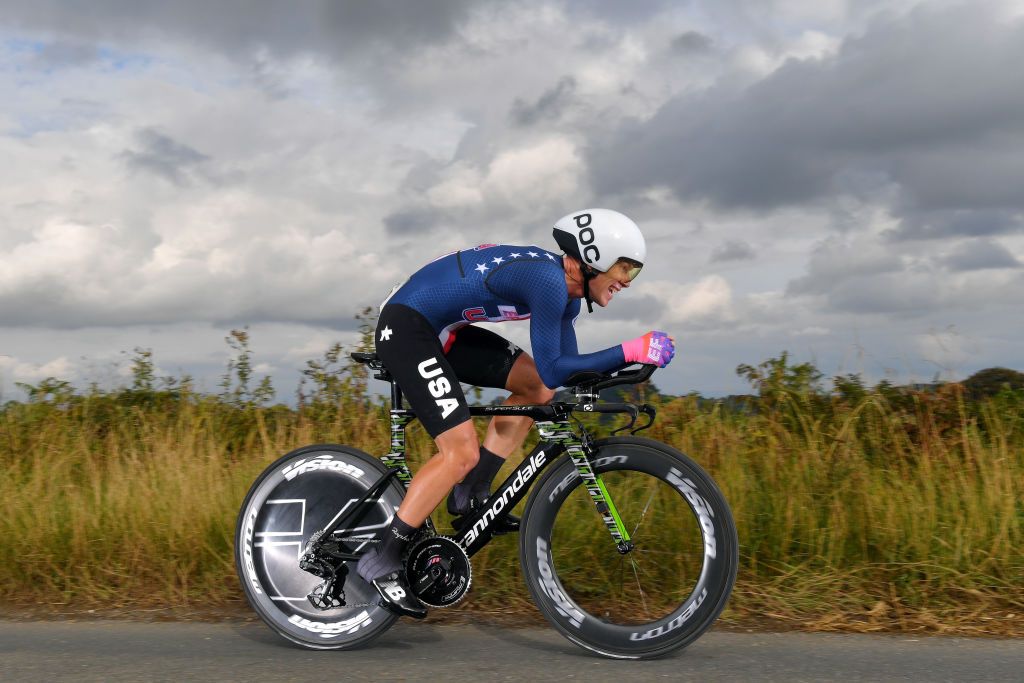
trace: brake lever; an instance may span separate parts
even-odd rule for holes
[[[649,417],[649,419],[647,423],[629,432],[634,435],[641,431],[648,429],[653,423],[656,417],[657,411],[653,406],[645,403],[639,406],[639,411]]]

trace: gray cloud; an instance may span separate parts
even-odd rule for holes
[[[672,39],[670,44],[672,49],[677,52],[685,54],[696,54],[708,52],[713,47],[714,43],[710,37],[696,31],[687,31]]]
[[[270,0],[225,0],[215,3],[192,0],[171,3],[124,0],[100,0],[90,3],[88,11],[71,12],[65,3],[54,0],[42,0],[31,3],[7,2],[4,11],[7,24],[90,40],[131,45],[158,38],[202,44],[211,49],[230,55],[250,55],[261,48],[283,57],[301,54],[315,54],[343,58],[365,56],[367,50],[406,53],[424,45],[448,40],[474,4],[466,0],[434,0],[428,3],[399,0],[377,0],[371,3],[352,0],[306,0],[296,3],[281,3]]]
[[[985,240],[975,240],[960,245],[949,255],[943,261],[948,268],[955,271],[965,271],[1004,268],[1019,268],[1021,263],[1007,248],[998,243]]]
[[[595,315],[601,322],[616,321],[639,321],[641,325],[650,324],[664,314],[665,303],[654,296],[631,291],[627,291],[617,294],[609,306],[603,309],[595,305]],[[589,316],[584,302],[581,309],[582,315]]]
[[[814,297],[808,303],[822,316],[887,315],[895,325],[900,323],[894,316],[910,320],[923,318],[957,319],[967,311],[979,311],[1002,302],[1019,300],[1018,290],[1024,280],[1020,262],[1001,244],[984,239],[970,240],[959,244],[950,253],[940,254],[941,243],[933,242],[894,243],[879,235],[863,235],[848,239],[832,237],[820,243],[812,252],[805,275],[790,281],[786,290],[787,297]]]
[[[755,258],[756,252],[750,244],[742,240],[729,240],[714,249],[710,257],[711,262],[718,262],[744,260],[750,260]]]
[[[521,98],[517,98],[513,103],[511,113],[511,118],[514,123],[521,126],[529,126],[546,119],[554,119],[558,117],[571,99],[576,89],[576,79],[570,76],[565,76],[559,80],[557,84],[545,92],[532,105]]]
[[[84,66],[97,61],[100,56],[98,48],[92,44],[70,41],[57,41],[44,45],[35,56],[33,62],[43,69],[60,68],[74,66]]]
[[[904,268],[904,263],[895,251],[885,246],[865,240],[859,243],[852,243],[836,238],[829,238],[818,245],[813,251],[809,260],[807,274],[790,282],[787,288],[788,295],[822,294],[834,291],[840,284],[852,280],[859,282],[865,279],[874,279],[879,276],[900,273]]]
[[[830,310],[861,314],[896,314],[918,317],[924,316],[945,305],[943,293],[937,289],[931,278],[913,278],[904,273],[884,273],[866,277],[856,277],[836,283],[828,292],[827,299]]]
[[[921,213],[954,212],[962,222],[947,220],[948,230],[980,223],[981,217],[965,213],[1024,209],[1024,162],[1015,151],[1024,146],[1024,29],[1022,20],[1006,22],[993,9],[971,5],[949,8],[921,7],[899,19],[876,20],[862,36],[845,40],[835,57],[789,61],[759,82],[741,89],[726,83],[699,94],[684,94],[668,102],[649,120],[627,122],[612,135],[594,141],[588,154],[592,181],[599,194],[621,193],[667,185],[681,200],[708,200],[718,207],[765,209],[823,202],[851,188],[847,178],[876,179],[877,185],[855,188],[867,199],[893,185],[899,191],[894,210],[911,226]]]
[[[901,366],[921,331],[956,323],[985,341],[986,363],[1012,365],[1022,352],[1012,342],[1024,269],[985,267],[1007,261],[991,238],[1022,230],[1021,25],[994,18],[980,2],[952,10],[945,1],[899,19],[906,0],[841,4],[777,1],[481,3],[315,2],[132,3],[97,0],[86,14],[43,0],[3,8],[13,70],[0,70],[0,88],[17,131],[1,138],[0,217],[0,312],[7,354],[40,367],[56,358],[148,343],[139,329],[254,325],[275,326],[274,364],[284,368],[319,351],[305,351],[313,323],[323,343],[351,334],[351,314],[437,254],[483,241],[550,244],[550,221],[580,206],[600,204],[623,210],[641,223],[652,247],[649,274],[670,296],[652,296],[640,281],[608,308],[580,318],[580,348],[597,349],[659,325],[685,336],[689,363],[674,362],[658,386],[709,390],[736,379],[732,368],[800,343],[831,358],[855,338]],[[839,53],[820,59],[791,60],[768,74],[780,54],[825,54],[845,38]],[[497,330],[527,345],[528,324]],[[83,346],[82,336],[102,325],[104,341]],[[223,354],[221,328],[202,344]],[[169,350],[196,336],[191,329],[176,332]],[[763,257],[715,265],[748,254],[752,244]]]
[[[176,185],[183,185],[191,175],[192,170],[209,160],[208,156],[157,131],[150,129],[144,129],[137,132],[136,137],[140,149],[125,150],[120,156],[131,169],[152,173],[163,178]]]
[[[671,0],[632,0],[626,3],[619,0],[568,0],[566,4],[571,11],[612,21],[617,24],[644,21],[649,20],[652,15],[656,15],[659,11],[672,4]]]
[[[901,221],[896,228],[886,231],[886,236],[892,241],[930,239],[938,239],[961,236],[966,237],[977,237],[1001,235],[1018,231],[1024,226],[1024,219],[1020,211],[1011,209],[968,209],[949,208],[936,210],[904,210]]]
[[[390,214],[383,219],[384,224],[389,234],[397,236],[411,236],[424,235],[430,233],[438,226],[440,217],[438,211],[430,207],[423,207],[419,208],[407,208]]]

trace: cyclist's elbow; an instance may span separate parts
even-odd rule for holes
[[[551,402],[554,398],[556,391],[550,388],[540,381],[529,388],[528,398],[533,404],[545,405]]]
[[[543,384],[543,390],[550,393],[549,402],[554,396],[555,390],[562,385],[566,378],[549,367],[542,367],[538,366],[538,373]]]

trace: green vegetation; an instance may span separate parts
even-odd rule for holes
[[[835,377],[826,391],[819,371],[809,364],[792,365],[785,354],[755,366],[739,366],[757,394],[731,401],[662,396],[652,386],[639,389],[660,411],[650,435],[686,452],[712,472],[734,509],[742,548],[740,577],[724,621],[825,629],[889,629],[1024,634],[1024,391],[1012,379],[937,386],[912,391],[883,383],[870,388],[857,376]],[[270,462],[293,447],[316,442],[347,442],[374,454],[388,443],[386,406],[367,392],[367,374],[338,345],[305,367],[298,407],[269,404],[273,386],[253,377],[248,334],[236,330],[227,338],[234,355],[217,396],[196,394],[189,378],[157,378],[149,350],[134,351],[132,386],[114,391],[79,390],[55,378],[27,387],[25,402],[8,402],[0,413],[0,601],[66,611],[119,607],[238,605],[241,599],[233,568],[232,537],[235,515],[250,482]],[[533,612],[519,574],[516,540],[502,537],[474,558],[475,588],[464,610]],[[412,427],[409,442],[414,467],[433,452],[425,432]],[[443,529],[448,521],[442,509],[436,518]]]

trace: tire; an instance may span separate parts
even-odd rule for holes
[[[554,465],[535,486],[524,511],[520,542],[523,574],[532,597],[547,620],[569,640],[586,649],[607,657],[632,659],[660,657],[694,641],[711,626],[724,607],[735,581],[738,562],[738,540],[731,512],[717,485],[701,467],[674,449],[655,441],[634,437],[618,437],[597,441],[593,463],[636,546],[630,553],[621,556],[569,457]]]
[[[388,469],[378,460],[357,449],[340,445],[312,445],[290,452],[269,466],[252,485],[240,510],[235,533],[235,567],[249,603],[268,626],[289,641],[311,650],[348,649],[365,645],[387,630],[398,618],[377,605],[377,590],[362,580],[355,571],[355,562],[347,562],[349,571],[344,586],[347,602],[353,606],[322,611],[313,607],[304,596],[322,580],[298,567],[298,557],[312,533],[326,526],[345,506],[361,497]],[[404,488],[396,481],[384,491],[377,506],[371,510],[354,531],[369,538],[387,528],[404,495]]]

